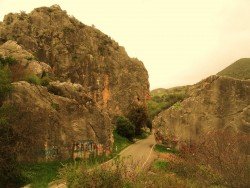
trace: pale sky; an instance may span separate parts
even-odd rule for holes
[[[250,57],[250,0],[0,0],[0,21],[8,12],[19,12],[22,10],[28,12],[37,7],[57,4],[70,15],[72,15],[82,22],[88,25],[94,24],[96,27],[115,40],[122,46],[124,46],[129,55],[142,60],[149,73],[151,89],[161,87],[165,88],[182,85],[193,84],[210,75],[215,74],[222,69],[239,59],[245,57]]]

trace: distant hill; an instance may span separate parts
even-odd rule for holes
[[[152,119],[162,111],[167,109],[171,107],[173,105],[184,100],[187,96],[187,91],[189,87],[190,86],[178,86],[180,87],[175,87],[167,89],[161,88],[160,88],[153,90],[150,92],[151,96],[151,100],[148,101],[148,106],[149,114]]]
[[[177,92],[181,92],[185,91],[188,87],[189,86],[179,86],[177,87],[169,88],[167,89],[163,88],[159,88],[155,89],[150,92],[151,96],[157,96],[155,95],[160,96],[161,96],[165,94],[175,93]]]
[[[245,80],[250,79],[250,58],[244,58],[240,59],[223,70],[218,73],[217,74],[217,75],[231,77],[239,79],[241,79]]]

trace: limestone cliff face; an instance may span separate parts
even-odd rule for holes
[[[145,105],[149,94],[148,74],[142,62],[129,57],[123,48],[109,37],[93,27],[86,26],[74,18],[67,15],[66,11],[61,10],[59,6],[37,8],[30,13],[8,14],[0,24],[0,55],[4,57],[13,57],[18,63],[10,67],[12,72],[14,91],[5,103],[10,104],[16,109],[11,122],[16,131],[18,142],[16,149],[19,150],[19,160],[26,161],[60,158],[65,159],[76,153],[82,155],[81,151],[88,151],[99,148],[107,149],[112,147],[112,134],[113,126],[111,122],[114,116],[120,114],[127,114],[132,104],[138,104]],[[35,75],[39,78],[48,77],[52,80],[46,87],[31,84],[25,81],[26,75]]]
[[[55,5],[51,7],[44,7],[35,9],[31,13],[9,14],[5,16],[3,22],[0,23],[0,41],[4,42],[8,40],[14,40],[26,50],[30,53],[39,61],[46,62],[52,69],[56,77],[62,81],[68,81],[80,84],[85,88],[87,92],[100,107],[107,109],[110,115],[121,114],[127,113],[130,105],[136,101],[144,105],[149,95],[149,91],[148,74],[142,62],[136,59],[129,58],[123,47],[120,46],[108,36],[96,29],[85,25],[74,18],[67,15],[66,11],[61,10],[59,6]]]
[[[170,139],[175,139],[180,143],[194,141],[201,134],[213,130],[230,128],[237,131],[241,131],[250,134],[250,81],[217,76],[211,76],[191,87],[189,94],[190,97],[180,103],[175,105],[169,109],[162,112],[154,119],[153,126],[162,132]]]
[[[14,108],[13,116],[10,123],[14,127],[16,136],[18,143],[16,150],[18,150],[18,156],[20,161],[33,161],[49,159],[66,159],[72,157],[74,150],[74,143],[90,140],[95,143],[99,143],[103,145],[103,147],[110,147],[112,143],[111,137],[112,133],[112,129],[110,119],[107,113],[102,112],[96,105],[88,95],[84,94],[82,86],[66,82],[61,83],[57,82],[53,82],[49,88],[49,90],[45,87],[30,84],[24,81],[23,81],[13,83],[14,91],[6,102],[7,104],[11,104]],[[48,150],[55,152],[54,155],[46,154]]]

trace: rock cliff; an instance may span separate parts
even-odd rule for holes
[[[18,62],[11,67],[14,91],[4,103],[16,107],[10,122],[16,132],[17,146],[20,161],[33,161],[49,159],[65,159],[72,156],[76,151],[80,156],[88,154],[82,150],[94,151],[92,149],[110,150],[112,143],[112,118],[116,115],[129,113],[130,107],[134,104],[146,105],[146,101],[149,96],[148,74],[142,62],[136,59],[130,58],[122,47],[102,32],[92,27],[87,26],[70,16],[58,6],[36,8],[30,13],[8,14],[0,24],[0,55],[4,57],[12,57]],[[27,75],[34,75],[40,79],[45,75],[50,77],[50,83],[44,86],[27,83]]]
[[[5,16],[3,22],[0,23],[0,41],[4,42],[8,40],[14,40],[37,59],[50,65],[56,77],[62,81],[68,81],[80,84],[85,88],[88,94],[92,96],[93,100],[97,102],[99,106],[108,110],[110,115],[121,114],[127,113],[131,103],[138,102],[146,106],[146,100],[149,95],[149,91],[148,74],[142,62],[136,59],[129,58],[123,47],[120,46],[108,36],[93,27],[85,25],[73,17],[68,16],[66,11],[61,10],[60,6],[54,5],[55,6],[38,8],[27,14],[23,12],[16,14],[9,14]]]
[[[183,142],[190,142],[195,141],[195,139],[203,133],[206,133],[213,130],[222,129],[230,129],[248,134],[250,133],[250,81],[220,76],[211,76],[206,79],[190,87],[188,93],[189,97],[180,103],[175,104],[171,108],[160,113],[153,121],[153,126],[158,129],[170,140],[175,140],[180,144]]]

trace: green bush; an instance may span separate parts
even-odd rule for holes
[[[8,56],[9,57],[5,57],[5,58],[0,55],[0,65],[3,66],[13,65],[17,63],[17,60],[12,57]]]
[[[26,81],[32,84],[39,85],[41,85],[41,80],[38,76],[34,75],[30,75],[26,77]]]
[[[135,128],[135,135],[138,136],[142,134],[143,132],[143,128],[150,124],[147,122],[150,121],[149,118],[147,109],[143,106],[134,106],[130,111],[128,115],[128,119],[134,124]]]
[[[51,79],[47,76],[43,77],[42,77],[41,81],[41,85],[44,86],[48,86],[51,81]]]
[[[130,140],[132,140],[135,135],[135,126],[126,118],[122,116],[118,116],[120,117],[117,117],[116,124],[116,130],[118,134],[129,139]]]

